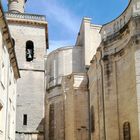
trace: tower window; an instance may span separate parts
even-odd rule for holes
[[[131,132],[129,131],[131,131],[130,127],[130,123],[129,122],[125,122],[123,125],[123,130],[124,140],[131,140]]]
[[[27,41],[26,44],[26,61],[30,62],[31,61],[34,59],[34,45],[32,41]]]
[[[23,125],[27,125],[27,114],[24,114],[23,117]]]

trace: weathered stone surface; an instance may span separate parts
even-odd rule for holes
[[[91,62],[90,68],[88,72],[89,81],[90,101],[90,107],[94,107],[94,122],[94,131],[91,132],[91,139],[102,140],[115,140],[132,139],[139,140],[139,125],[140,127],[139,120],[140,120],[139,113],[139,48],[140,50],[139,43],[139,35],[138,35],[140,31],[138,22],[140,17],[139,16],[132,18],[133,13],[129,10],[133,7],[134,1],[132,2],[124,14],[128,15],[127,18],[132,19],[127,23],[128,19],[125,20],[125,24],[123,27],[119,27],[116,31],[112,30],[111,33],[106,34],[106,38],[103,38],[98,50],[96,54]],[[119,18],[108,24],[103,26],[101,32],[102,37],[103,37],[105,32],[116,23],[123,17],[120,16]],[[126,123],[130,125],[126,129]]]
[[[0,140],[15,139],[16,120],[16,90],[17,80],[19,77],[19,71],[16,60],[16,56],[14,50],[14,45],[13,45],[6,21],[3,17],[4,17],[4,13],[2,10],[2,6],[0,1],[0,16],[1,14],[0,21]],[[9,52],[9,47],[12,50],[10,51]],[[12,62],[11,60],[12,58]]]
[[[32,139],[40,140],[44,139],[44,118],[45,112],[44,112],[45,84],[45,74],[44,61],[45,63],[44,57],[46,53],[46,28],[47,22],[44,21],[45,25],[41,24],[37,25],[29,22],[27,23],[22,21],[17,21],[16,17],[10,17],[10,20],[7,16],[12,37],[15,41],[15,49],[19,66],[21,74],[21,78],[18,82],[17,85],[17,100],[16,131],[16,139],[18,140],[23,139],[27,140]],[[32,41],[34,46],[34,57],[32,61],[29,61],[31,62],[26,61],[26,42],[28,41]],[[27,125],[23,125],[24,115],[27,115]],[[33,22],[37,22],[39,21],[35,21]]]

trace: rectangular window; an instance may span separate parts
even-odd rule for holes
[[[2,119],[3,113],[2,107],[3,109],[3,107],[1,103],[0,104],[0,132],[4,131],[3,130],[2,126],[3,128],[3,122],[2,124],[3,121],[3,117]]]
[[[23,117],[23,125],[27,125],[27,114],[24,114]]]
[[[91,124],[90,128],[91,126],[90,130],[91,128],[91,132],[92,134],[95,130],[95,119],[94,112],[94,108],[95,107],[91,106],[90,119],[90,126]]]

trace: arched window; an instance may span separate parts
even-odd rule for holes
[[[34,59],[34,43],[31,41],[27,41],[26,44],[26,61],[30,62],[31,61]]]
[[[55,129],[54,131],[55,125],[54,120],[55,110],[55,106],[52,102],[52,104],[50,104],[49,111],[49,136],[50,140],[54,140],[54,135]]]
[[[114,28],[114,32],[116,32],[116,23],[114,23],[113,30]]]
[[[123,125],[123,130],[124,140],[131,140],[131,136],[130,123],[129,122],[125,122]]]
[[[91,132],[92,134],[95,130],[95,119],[94,112],[94,108],[95,107],[91,106],[90,115],[90,120]]]
[[[14,48],[15,46],[15,41],[12,37],[12,41]]]
[[[122,19],[120,19],[120,26],[122,29],[123,24]]]

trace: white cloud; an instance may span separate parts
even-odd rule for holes
[[[46,8],[44,10],[45,14],[46,12],[47,18],[53,18],[53,20],[57,23],[55,24],[59,23],[63,25],[65,29],[66,27],[67,31],[75,33],[77,33],[78,28],[79,30],[80,18],[73,14],[72,11],[71,11],[65,6],[60,3],[59,3],[55,0],[49,0],[46,2],[45,0],[41,0],[43,1],[40,1],[41,5]]]

